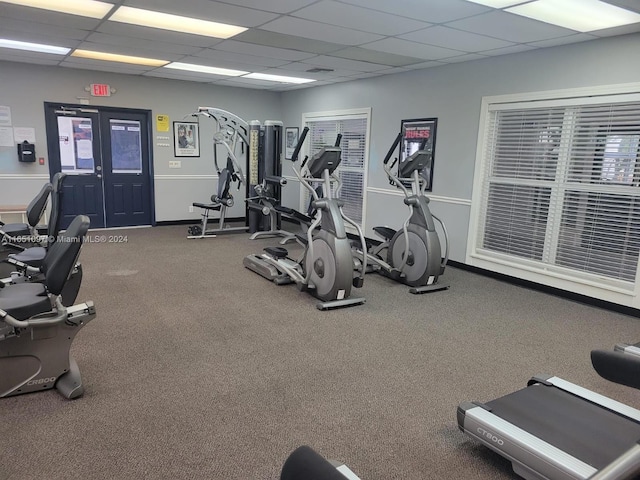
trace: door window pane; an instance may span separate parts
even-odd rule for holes
[[[138,174],[142,173],[141,127],[139,121],[120,120],[110,119],[111,143],[112,167],[112,173],[131,173]]]
[[[93,153],[93,137],[92,122],[91,118],[73,117],[60,116],[57,118],[59,138],[61,168],[65,173],[72,174],[78,174],[95,173],[95,169]]]

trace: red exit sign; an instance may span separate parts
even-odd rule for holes
[[[91,95],[95,97],[107,97],[111,95],[111,89],[109,85],[107,84],[92,84],[90,85],[91,89]]]

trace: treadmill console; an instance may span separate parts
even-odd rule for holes
[[[341,147],[325,146],[308,161],[308,167],[310,175],[315,178],[321,178],[323,170],[328,169],[330,174],[337,168],[341,160]]]

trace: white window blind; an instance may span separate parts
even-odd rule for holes
[[[509,258],[512,263],[536,264],[546,270],[562,272],[565,276],[603,281],[628,290],[634,290],[640,250],[640,101],[618,102],[589,99],[568,101],[540,102],[489,105],[482,160],[481,204],[475,248],[477,252]]]
[[[365,186],[368,130],[369,114],[364,113],[339,115],[329,113],[325,116],[318,114],[304,118],[304,125],[309,127],[308,144],[310,157],[325,146],[334,146],[338,134],[342,134],[340,146],[342,151],[341,156],[341,162],[335,173],[339,176],[342,183],[340,198],[344,201],[343,212],[362,227],[364,215],[364,192]],[[306,189],[302,189],[300,208],[306,211],[309,205],[310,195]]]

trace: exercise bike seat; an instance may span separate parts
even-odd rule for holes
[[[391,240],[396,233],[397,231],[389,227],[379,226],[377,227],[373,227],[374,232],[386,240]]]
[[[192,206],[208,210],[220,210],[222,206],[218,203],[205,204],[203,203],[193,203]]]
[[[263,250],[268,254],[272,256],[277,259],[285,258],[288,256],[288,252],[285,248],[275,246],[277,247],[265,247]]]
[[[24,320],[40,314],[48,312],[52,310],[51,301],[48,296],[38,295],[18,294],[0,297],[0,308],[10,315],[19,320]],[[1,290],[4,291],[9,291],[14,287],[19,285],[11,286],[11,285]]]
[[[46,249],[43,247],[31,247],[19,253],[9,255],[9,258],[18,262],[20,262],[34,268],[39,268],[41,267],[46,254]]]

